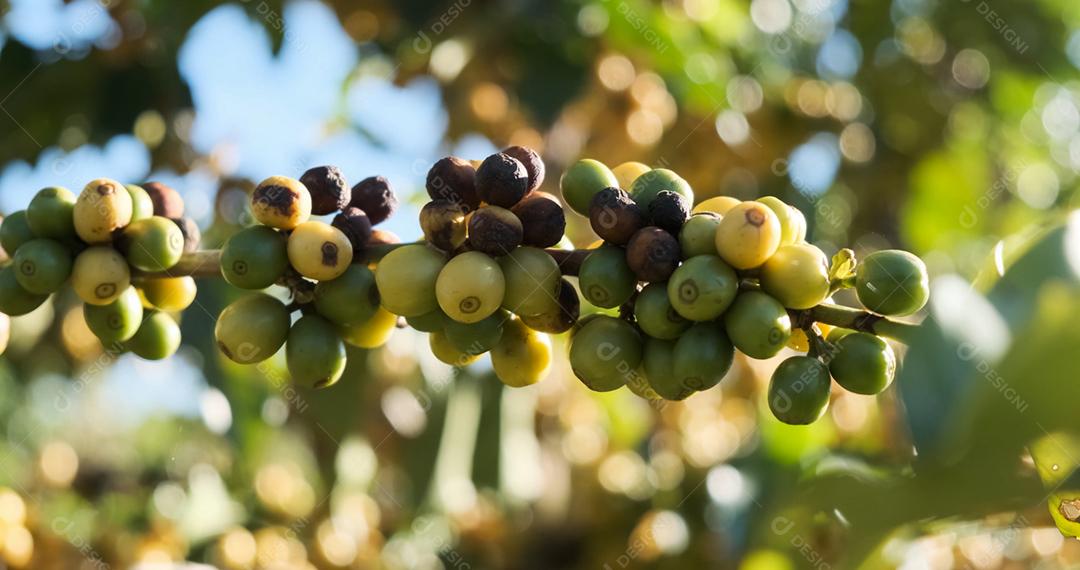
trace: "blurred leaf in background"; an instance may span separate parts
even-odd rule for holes
[[[672,567],[766,568],[1067,566],[1080,560],[1073,527],[1077,318],[1077,229],[1063,213],[1079,206],[1080,97],[1074,82],[1080,59],[1080,6],[1062,0],[957,2],[806,0],[634,0],[394,2],[295,1],[11,0],[0,5],[0,212],[20,210],[41,186],[76,188],[103,174],[127,182],[161,179],[179,189],[211,248],[248,223],[247,192],[268,174],[298,175],[312,165],[337,164],[349,180],[386,175],[406,203],[386,228],[412,240],[427,167],[446,153],[478,159],[509,143],[539,149],[551,174],[586,155],[613,165],[630,159],[674,169],[690,182],[698,198],[778,196],[807,212],[810,240],[831,255],[851,244],[857,256],[893,245],[914,250],[930,264],[936,294],[921,335],[907,350],[896,386],[877,399],[836,391],[825,419],[806,429],[780,425],[769,415],[762,393],[775,361],[738,360],[721,388],[657,408],[623,390],[602,396],[585,391],[562,361],[543,384],[504,392],[485,359],[458,371],[433,360],[420,333],[399,329],[382,350],[351,349],[345,378],[329,392],[292,387],[280,355],[254,368],[223,361],[211,341],[215,315],[238,294],[222,282],[204,281],[182,324],[187,345],[176,358],[158,364],[99,349],[74,299],[64,297],[13,323],[11,346],[0,362],[0,524],[3,560],[12,567],[54,568],[190,560],[225,567]],[[583,218],[575,217],[567,231],[580,245],[595,239]]]

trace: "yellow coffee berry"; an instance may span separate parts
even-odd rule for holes
[[[505,290],[505,278],[498,262],[482,252],[470,251],[454,257],[443,267],[436,281],[436,297],[443,312],[456,321],[463,323],[474,323],[482,320],[494,313],[503,302]]]
[[[311,196],[307,188],[298,180],[282,176],[272,176],[262,181],[254,190],[251,200],[252,214],[259,223],[279,229],[288,230],[295,228],[309,219],[312,208]]]
[[[89,244],[100,244],[112,241],[114,232],[126,226],[131,222],[133,211],[133,204],[131,196],[125,187],[117,181],[105,178],[100,178],[92,181],[85,186],[74,206],[73,217],[76,232],[80,239]]]
[[[738,199],[728,196],[716,196],[703,201],[692,208],[692,213],[710,212],[724,215],[735,206],[742,202]]]
[[[353,261],[353,251],[351,243],[342,231],[322,222],[310,221],[303,223],[296,227],[288,239],[287,248],[288,257],[292,267],[305,277],[319,281],[333,280],[343,274]]]
[[[380,347],[386,343],[395,329],[398,321],[398,316],[379,306],[373,316],[361,324],[344,326],[339,329],[342,339],[348,344],[359,348],[370,349]]]
[[[143,281],[139,286],[146,300],[159,310],[170,312],[181,311],[188,308],[194,301],[197,291],[195,280],[190,276],[172,278],[150,279]]]
[[[83,251],[74,262],[71,279],[73,288],[80,299],[89,304],[102,306],[112,303],[130,286],[130,270],[123,256],[110,247],[96,246]],[[120,186],[120,190],[126,194],[126,190]]]
[[[761,269],[760,282],[763,290],[775,298],[786,307],[792,309],[808,309],[822,303],[830,293],[829,264],[828,257],[818,248],[806,242],[781,246]]]
[[[501,382],[510,387],[523,387],[537,383],[545,377],[551,368],[552,358],[552,348],[549,335],[528,329],[519,319],[511,319],[505,323],[502,337],[491,351],[491,359],[494,372]]]
[[[781,235],[781,224],[774,212],[767,205],[757,202],[744,202],[735,206],[724,215],[716,230],[716,248],[723,260],[736,269],[748,269],[758,267],[771,257],[780,245]]]
[[[615,176],[621,189],[628,189],[632,186],[633,181],[643,174],[651,170],[651,167],[643,163],[634,161],[628,161],[620,164],[612,169],[612,172]]]

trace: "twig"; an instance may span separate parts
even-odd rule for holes
[[[891,338],[904,343],[910,343],[914,334],[919,330],[920,324],[894,320],[864,311],[832,304],[821,304],[806,311],[811,321],[827,324],[834,326],[867,332]]]
[[[893,320],[886,317],[855,309],[831,304],[822,304],[807,310],[793,312],[803,314],[810,321],[867,332],[891,338],[901,342],[909,343],[920,325],[915,323]],[[179,263],[167,271],[159,273],[136,273],[136,277],[146,279],[188,276],[199,278],[221,277],[220,264],[221,250],[204,250],[184,255]],[[556,261],[564,275],[576,277],[584,260],[593,250],[575,250],[545,249],[547,253]],[[368,247],[354,261],[358,263],[375,263],[392,251],[409,243],[397,244],[379,244]]]

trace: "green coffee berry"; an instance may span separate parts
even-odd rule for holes
[[[284,273],[289,264],[286,246],[286,236],[266,226],[254,226],[237,232],[227,241],[222,251],[221,262],[221,270],[226,281],[235,287],[252,290],[264,289],[274,284]]]
[[[60,241],[68,241],[76,237],[74,222],[74,213],[76,197],[71,191],[61,187],[48,187],[39,191],[31,201],[26,211],[26,220],[32,232],[39,237],[53,239]]]

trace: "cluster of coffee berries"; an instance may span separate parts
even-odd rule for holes
[[[890,384],[897,368],[894,352],[865,319],[846,330],[815,322],[814,308],[828,303],[836,290],[852,287],[866,310],[881,316],[908,315],[921,309],[929,299],[926,266],[913,254],[895,250],[878,251],[857,263],[851,250],[842,250],[830,262],[823,251],[806,241],[807,222],[799,210],[772,196],[750,201],[718,196],[695,205],[691,185],[673,171],[630,162],[611,169],[596,160],[578,160],[559,180],[565,203],[586,217],[601,240],[587,250],[566,252],[566,216],[559,199],[540,190],[546,169],[536,151],[515,145],[477,162],[449,156],[433,164],[425,184],[431,200],[419,213],[425,241],[401,245],[395,235],[374,228],[396,210],[398,201],[384,177],[369,177],[351,188],[335,166],[312,167],[298,179],[273,175],[252,190],[251,213],[257,224],[234,233],[221,251],[220,272],[231,285],[256,292],[227,306],[216,323],[215,338],[225,356],[241,365],[262,362],[285,347],[286,363],[295,383],[315,388],[333,385],[346,366],[346,344],[369,349],[383,344],[401,320],[428,335],[433,354],[445,363],[464,366],[490,351],[495,374],[508,386],[533,385],[545,375],[552,361],[550,334],[572,333],[568,360],[576,376],[593,391],[611,391],[626,385],[641,397],[679,400],[718,384],[730,369],[736,350],[755,360],[772,358],[786,347],[809,354],[787,358],[774,372],[769,389],[769,407],[782,422],[813,423],[827,408],[832,380],[852,393],[877,394]],[[165,358],[177,349],[181,335],[172,314],[192,304],[196,288],[191,277],[166,277],[182,256],[198,247],[198,229],[184,214],[178,193],[156,182],[138,186],[98,178],[77,197],[60,187],[41,190],[26,211],[13,213],[0,226],[0,243],[14,261],[0,269],[0,313],[17,316],[32,311],[69,280],[84,303],[87,324],[101,340],[148,358]],[[262,291],[274,284],[289,289],[290,305]],[[563,276],[563,266],[576,270],[577,285]],[[594,310],[580,320],[582,296]]]
[[[0,270],[0,312],[14,317],[33,311],[69,282],[77,296],[84,302],[84,316],[90,330],[111,350],[129,351],[145,359],[156,360],[171,356],[180,346],[180,328],[171,314],[184,310],[195,300],[196,286],[192,277],[164,277],[185,253],[198,249],[199,229],[192,220],[183,217],[185,205],[177,192],[164,184],[152,182],[139,186],[101,178],[89,182],[78,196],[63,187],[50,187],[39,190],[26,209],[7,216],[0,226],[0,243],[12,262]]]
[[[263,290],[275,284],[288,288],[294,303],[290,306],[263,292],[251,294],[227,306],[220,315],[215,328],[216,343],[225,356],[240,364],[255,364],[272,357],[284,344],[287,366],[296,384],[319,388],[334,384],[342,376],[346,363],[345,343],[368,348],[384,343],[397,320],[381,308],[372,270],[356,261],[370,244],[398,242],[395,235],[372,227],[392,216],[399,202],[385,177],[368,177],[350,188],[340,170],[332,165],[308,169],[299,179],[276,175],[262,181],[251,194],[251,213],[258,224],[239,231],[226,242],[221,255],[221,272],[228,283],[245,290]],[[310,217],[334,215],[329,224]],[[293,323],[291,313],[299,309],[303,315]]]
[[[927,270],[917,257],[901,251],[882,251],[870,255],[855,267],[852,253],[840,269],[820,249],[806,242],[806,220],[799,210],[772,196],[749,202],[721,196],[693,206],[693,192],[688,183],[672,171],[628,163],[611,170],[596,160],[581,160],[568,169],[561,182],[564,197],[573,209],[588,216],[593,230],[603,239],[580,265],[579,286],[584,298],[596,307],[621,310],[619,315],[597,315],[582,321],[571,338],[570,363],[577,377],[594,391],[610,391],[626,385],[641,396],[677,400],[717,385],[731,366],[736,348],[750,358],[769,359],[788,346],[812,353],[783,361],[770,384],[770,408],[782,422],[808,424],[824,413],[830,394],[830,374],[844,388],[862,394],[876,394],[888,386],[895,374],[896,362],[891,347],[881,338],[865,332],[837,330],[823,340],[817,324],[805,320],[803,312],[827,301],[836,289],[855,286],[861,304],[879,315],[906,315],[921,309],[928,297]],[[619,188],[618,173],[632,173],[628,191]]]
[[[561,242],[566,222],[562,207],[555,197],[538,190],[545,177],[545,166],[537,153],[525,147],[511,147],[477,162],[449,156],[434,163],[427,176],[426,189],[432,200],[421,209],[420,222],[426,242],[400,247],[381,259],[374,274],[384,309],[405,318],[409,325],[428,334],[433,354],[443,362],[460,366],[470,363],[489,351],[495,373],[508,386],[526,386],[541,380],[551,363],[551,344],[548,334],[568,331],[577,319],[579,302],[575,288],[563,278],[558,264],[542,249]]]

